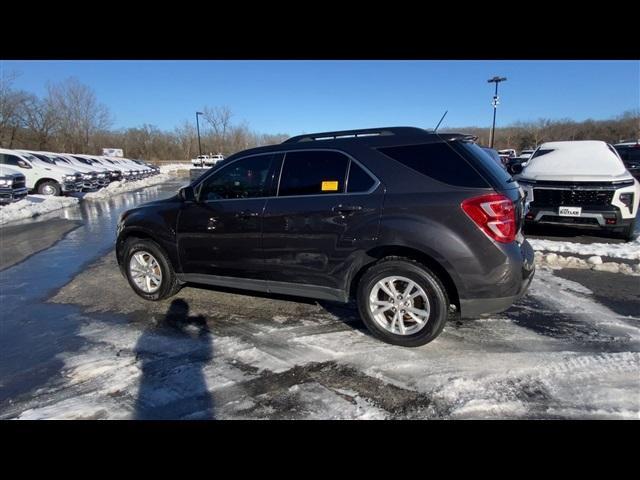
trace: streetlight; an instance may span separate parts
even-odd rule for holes
[[[489,83],[495,83],[495,91],[492,103],[493,105],[493,120],[490,138],[490,148],[493,148],[494,142],[494,136],[496,116],[496,111],[498,103],[498,84],[503,81],[507,81],[506,77],[495,76],[487,81]]]
[[[199,154],[201,156],[202,154],[200,137],[199,122],[199,115],[203,115],[203,113],[201,112],[196,112],[197,133],[198,135]]]

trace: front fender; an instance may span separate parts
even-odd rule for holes
[[[127,238],[134,237],[149,238],[156,242],[167,254],[175,271],[179,273],[179,258],[176,241],[176,222],[179,209],[173,205],[169,204],[161,206],[157,205],[135,209],[125,212],[122,217],[117,229],[116,252],[118,263],[122,267],[123,246]]]

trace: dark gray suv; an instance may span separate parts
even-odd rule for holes
[[[174,295],[187,282],[345,302],[356,299],[360,315],[373,335],[392,344],[419,347],[439,335],[452,311],[468,317],[505,310],[525,292],[534,274],[533,250],[522,235],[523,198],[517,182],[466,135],[435,133],[407,126],[361,130],[319,133],[290,138],[282,144],[250,149],[225,159],[171,198],[142,205],[124,213],[119,221],[116,253],[120,267],[135,292],[147,300],[159,300]]]

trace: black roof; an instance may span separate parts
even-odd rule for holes
[[[292,137],[281,143],[297,143],[321,140],[334,140],[346,138],[356,138],[382,136],[404,136],[427,135],[432,132],[414,127],[381,127],[379,128],[374,128],[354,130],[349,130],[325,132],[306,134]]]
[[[400,145],[405,145],[426,142],[438,142],[458,140],[476,140],[474,136],[458,133],[444,133],[413,127],[399,126],[401,127],[386,127],[311,133],[291,137],[280,144],[257,147],[237,153],[248,154],[254,154],[263,152],[325,147],[335,147],[359,144],[363,144],[373,147]]]

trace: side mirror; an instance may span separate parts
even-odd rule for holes
[[[179,196],[181,197],[183,201],[188,202],[195,202],[196,200],[195,192],[193,187],[189,185],[184,187],[179,190]]]
[[[521,163],[513,163],[515,164],[508,165],[507,169],[512,175],[516,175],[520,174],[523,170],[523,167]]]

